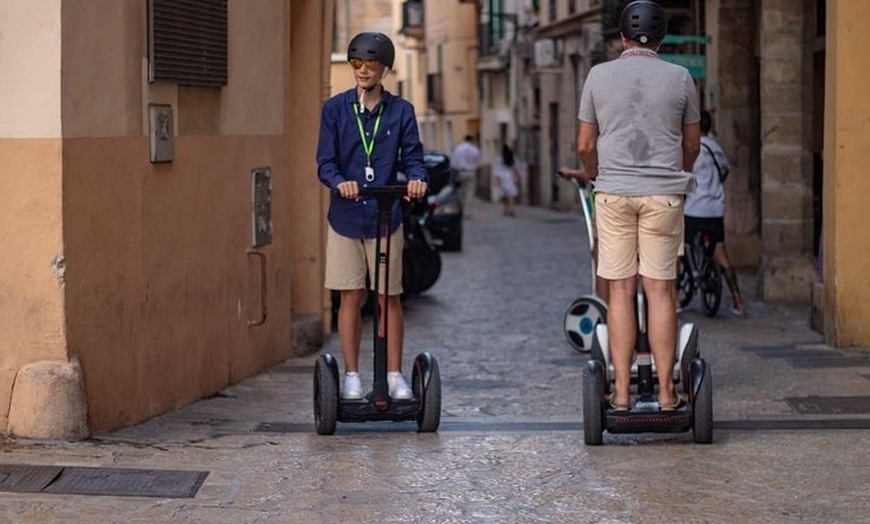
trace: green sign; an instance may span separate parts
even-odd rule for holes
[[[706,56],[698,54],[684,54],[662,53],[658,56],[664,60],[687,68],[693,78],[697,79],[706,77]]]
[[[666,35],[661,42],[664,44],[675,44],[675,45],[687,43],[691,43],[708,44],[710,39],[709,36],[703,35]]]

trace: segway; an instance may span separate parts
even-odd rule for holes
[[[596,267],[594,258],[590,255],[592,281],[591,285],[592,293],[583,295],[573,301],[568,307],[564,315],[563,326],[565,338],[571,347],[578,352],[586,353],[591,352],[596,325],[606,323],[607,313],[607,306],[601,298],[594,294],[596,283]],[[587,236],[591,255],[595,247],[595,238],[591,220],[592,216],[593,203],[592,196],[587,189],[586,185],[571,177],[571,181],[577,189],[585,221]],[[568,178],[563,175],[559,172],[559,177]]]
[[[584,440],[587,445],[602,445],[604,431],[615,434],[657,432],[685,432],[692,430],[695,443],[711,443],[713,436],[713,398],[711,368],[700,355],[698,348],[699,330],[691,323],[682,325],[679,332],[673,378],[678,391],[682,390],[686,403],[672,411],[662,411],[656,396],[657,373],[650,351],[645,323],[646,305],[643,292],[637,292],[638,331],[636,351],[631,370],[631,385],[635,398],[627,411],[614,409],[610,404],[609,398],[614,380],[614,375],[609,352],[607,324],[600,324],[596,327],[590,359],[585,365],[583,375],[583,418]]]
[[[441,388],[439,367],[436,358],[428,352],[420,353],[414,360],[411,388],[414,396],[409,400],[390,398],[387,378],[387,339],[389,315],[376,306],[373,313],[374,321],[373,367],[374,371],[373,389],[363,399],[341,399],[338,363],[331,354],[323,354],[316,360],[314,371],[314,412],[316,433],[320,435],[330,435],[334,433],[338,422],[395,421],[417,421],[418,432],[436,432],[440,423],[441,407]],[[407,190],[405,185],[363,187],[360,191],[361,197],[375,197],[377,204],[376,268],[374,278],[374,290],[380,290],[381,271],[385,281],[389,282],[390,241],[385,241],[386,249],[382,248],[382,239],[389,239],[391,215],[396,201],[404,196]],[[384,315],[382,330],[380,324],[380,314]]]

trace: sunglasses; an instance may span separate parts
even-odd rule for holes
[[[365,64],[366,68],[372,71],[376,71],[384,67],[379,61],[373,59],[351,58],[349,61],[353,69],[359,69]]]

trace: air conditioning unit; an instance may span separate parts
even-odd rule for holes
[[[535,60],[535,66],[540,68],[557,67],[560,63],[560,59],[557,42],[555,39],[544,39],[535,41],[534,54]]]

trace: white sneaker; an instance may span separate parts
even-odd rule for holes
[[[363,391],[360,377],[358,372],[345,372],[344,381],[342,389],[342,398],[354,400],[361,399],[363,396]]]
[[[388,372],[387,378],[390,397],[394,399],[410,399],[413,397],[413,393],[404,380],[400,372]]]

